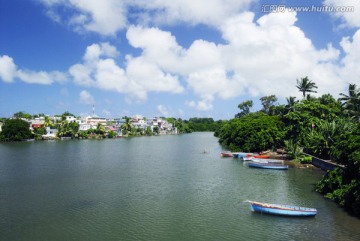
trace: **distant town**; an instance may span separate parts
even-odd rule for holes
[[[78,117],[67,111],[62,114],[50,116],[51,115],[39,114],[33,115],[22,112],[17,112],[10,118],[4,118],[0,119],[0,141],[46,140],[51,140],[58,139],[62,140],[67,139],[93,139],[116,138],[135,136],[140,136],[165,135],[187,133],[194,131],[214,131],[214,125],[218,123],[211,118],[191,118],[189,121],[175,118],[155,117],[147,118],[141,115],[135,115],[131,117],[111,118],[106,118],[97,116],[94,111],[92,115],[84,117]]]

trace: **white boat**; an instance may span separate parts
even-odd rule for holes
[[[258,163],[270,163],[279,164],[283,164],[284,162],[283,160],[271,159],[265,159],[250,157],[243,157],[243,160],[246,161],[250,161]]]

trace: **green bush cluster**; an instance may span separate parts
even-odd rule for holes
[[[223,125],[216,134],[219,138],[219,142],[223,145],[227,146],[233,151],[239,151],[254,152],[268,149],[283,145],[283,140],[285,132],[282,130],[284,129],[283,124],[279,117],[275,116],[270,116],[266,114],[259,112],[261,113],[252,113],[246,116],[240,118],[236,118],[231,120]]]

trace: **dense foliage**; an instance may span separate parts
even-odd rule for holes
[[[187,120],[187,124],[190,130],[194,132],[203,132],[208,131],[215,132],[223,123],[224,122],[220,120],[218,121],[214,121],[213,118],[190,118],[188,122]]]
[[[283,138],[285,133],[283,130],[283,124],[279,117],[275,116],[270,116],[260,112],[256,113],[250,114],[241,118],[236,118],[231,120],[222,126],[216,134],[219,138],[219,142],[223,145],[228,146],[231,150],[236,151],[241,151],[254,152],[268,149],[283,145]]]
[[[343,169],[336,169],[336,170],[327,172],[322,181],[319,182],[317,186],[317,190],[343,207],[360,217],[360,124],[357,122],[357,127],[351,132],[343,132],[339,134],[333,148],[333,160],[345,166]]]
[[[2,132],[0,132],[0,140],[5,141],[22,141],[24,140],[33,138],[33,134],[31,132],[29,128],[29,123],[21,119],[8,119],[2,128]]]
[[[179,134],[184,133],[191,133],[192,131],[189,126],[186,120],[182,120],[181,118],[175,119],[177,118],[165,118],[169,123],[173,123],[175,127],[176,127]]]

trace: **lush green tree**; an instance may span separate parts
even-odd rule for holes
[[[271,110],[274,106],[277,100],[278,100],[276,96],[275,95],[271,95],[269,96],[265,96],[260,98],[261,103],[263,107],[262,111],[263,111],[268,114],[271,114]]]
[[[224,145],[228,147],[233,151],[247,151],[251,152],[258,151],[262,151],[279,146],[283,146],[284,131],[283,130],[283,124],[279,117],[275,116],[271,116],[261,113],[253,113],[241,118],[237,118],[233,119],[226,123],[220,128],[219,133],[219,142]]]
[[[31,114],[29,114],[21,111],[16,113],[12,116],[15,118],[19,118],[28,119],[30,120],[32,118]]]
[[[298,104],[298,101],[294,100],[297,98],[295,97],[289,96],[291,97],[286,98],[287,102],[287,104],[285,106],[288,111],[288,112],[296,110],[295,109],[294,107],[297,102]]]
[[[156,125],[153,129],[153,132],[157,134],[157,136],[160,132],[159,126],[158,128]]]
[[[125,134],[125,135],[132,131],[133,126],[131,122],[131,118],[126,116],[122,118],[126,121],[122,124],[123,134]]]
[[[314,128],[323,120],[332,121],[338,118],[341,113],[341,105],[336,101],[329,103],[326,105],[321,103],[319,99],[310,101],[304,100],[294,104],[293,108],[297,111],[290,112],[283,116],[282,119],[285,124],[285,128],[287,132],[286,139],[288,140],[292,140],[302,146],[304,146],[306,138],[308,138],[308,133]]]
[[[296,140],[289,139],[291,140],[287,140],[283,143],[285,143],[285,148],[287,152],[287,157],[292,160],[294,159],[298,159],[299,156],[303,154],[303,149],[299,144],[298,140],[294,139]]]
[[[175,123],[175,127],[177,128],[179,134],[184,133],[191,133],[192,131],[189,126],[188,123],[188,121],[184,120],[183,120],[180,118],[178,118]]]
[[[108,133],[107,137],[110,138],[115,138],[117,135],[117,133],[111,130],[109,130]]]
[[[38,127],[40,128],[36,128],[33,130],[35,137],[35,139],[39,140],[42,139],[42,135],[45,135],[47,133],[45,127]]]
[[[33,138],[33,134],[31,132],[29,128],[30,127],[29,123],[21,119],[7,119],[2,128],[2,132],[0,132],[0,139],[3,141],[22,141],[24,140]]]
[[[56,126],[58,130],[58,134],[57,132],[58,137],[70,137],[74,138],[79,137],[79,124],[76,122],[74,122],[70,123],[64,120],[60,122],[56,124]]]
[[[353,131],[355,127],[353,123],[347,119],[342,118],[338,118],[331,121],[325,120],[320,120],[314,128],[309,128],[307,137],[304,142],[310,155],[312,154],[320,158],[327,159],[334,159],[334,154],[335,150],[334,148],[336,141],[342,133],[348,133]]]
[[[217,127],[217,123],[212,119],[214,118],[190,118],[187,124],[192,131],[200,132],[207,131],[215,131]]]
[[[308,79],[307,75],[306,77],[302,78],[301,77],[299,81],[297,78],[297,83],[296,87],[303,93],[303,97],[305,98],[307,92],[310,92],[317,93],[317,91],[313,90],[318,88],[315,83]]]
[[[245,101],[239,104],[238,107],[241,111],[237,114],[236,113],[235,118],[240,118],[240,117],[248,115],[250,112],[250,110],[253,106],[253,102],[252,100],[249,100]]]
[[[53,122],[49,116],[45,116],[45,120],[44,125],[46,127],[54,127],[55,126]]]
[[[153,133],[150,126],[147,126],[145,133],[145,135],[150,136],[154,135],[153,134]]]
[[[105,131],[105,126],[99,123],[98,122],[95,132],[97,134],[104,135]]]

